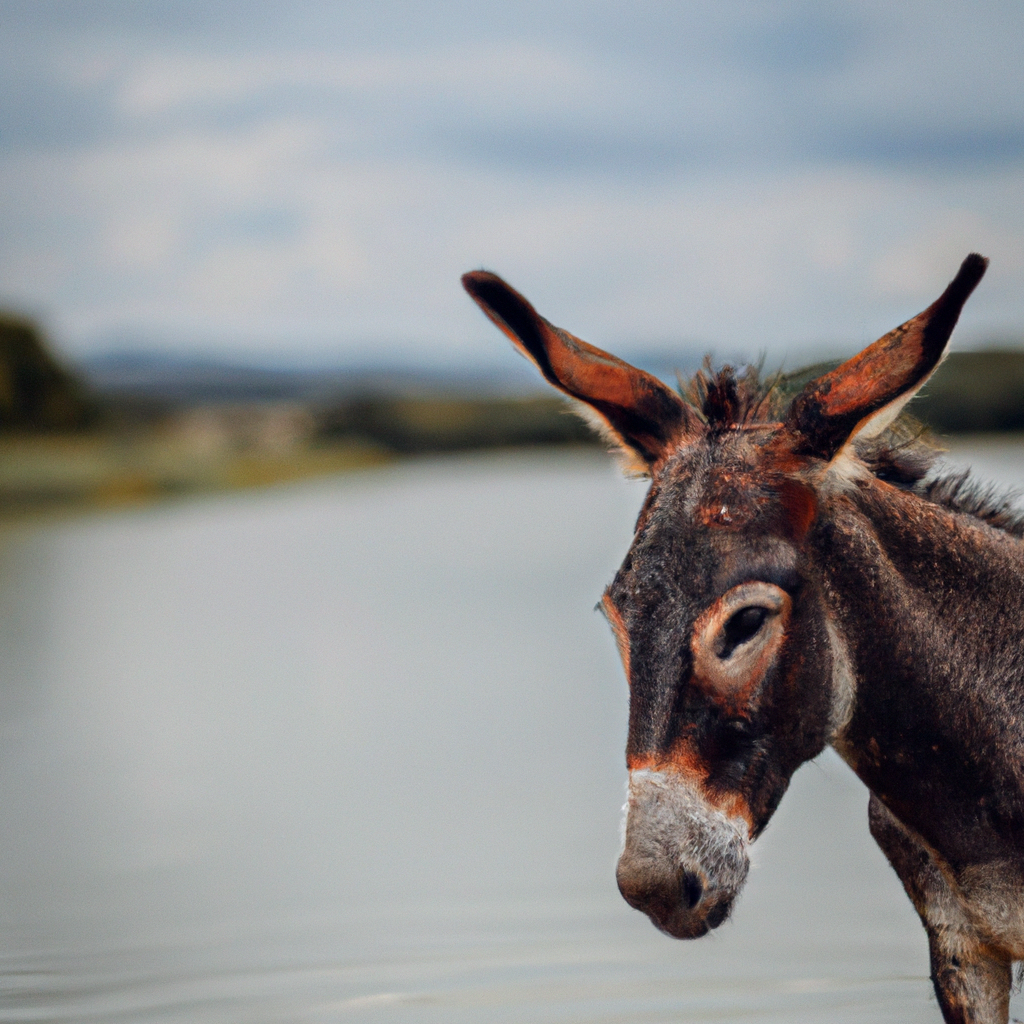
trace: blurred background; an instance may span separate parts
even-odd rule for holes
[[[1024,6],[1015,2],[513,2],[502,3],[129,0],[0,0],[0,1020],[890,1020],[936,1020],[922,930],[865,828],[866,794],[830,754],[801,771],[768,836],[735,922],[701,945],[670,943],[620,901],[613,880],[627,695],[605,625],[589,612],[626,548],[644,486],[620,481],[597,445],[460,290],[459,274],[481,266],[502,274],[555,323],[670,380],[712,358],[788,370],[849,355],[933,302],[970,250],[993,261],[954,334],[953,353],[914,409],[961,459],[1001,484],[1024,484],[1024,126]]]
[[[113,473],[110,452],[80,452],[79,484],[92,457],[91,485],[108,495],[281,476],[281,453],[304,474],[398,452],[582,439],[585,435],[549,401],[509,406],[508,399],[542,393],[538,381],[460,292],[458,275],[480,265],[501,272],[555,322],[666,377],[692,370],[703,355],[790,368],[850,353],[928,305],[972,249],[992,257],[992,268],[956,334],[956,351],[1017,350],[1024,336],[1024,76],[1018,50],[1024,19],[1018,3],[748,3],[310,3],[3,0],[0,4],[0,299],[6,360],[18,363],[16,330],[27,323],[42,331],[76,398],[16,398],[24,372],[8,368],[0,412],[9,423],[163,425],[162,446],[140,453],[132,472]],[[918,411],[944,430],[1023,428],[1018,359],[963,356],[946,371],[986,394],[949,408]],[[22,476],[4,487],[6,503],[42,496],[22,451]],[[495,410],[436,404],[441,399],[504,398]],[[248,465],[224,466],[225,450],[249,449]]]

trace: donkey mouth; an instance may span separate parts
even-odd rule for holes
[[[678,908],[667,916],[661,916],[649,911],[648,916],[659,930],[677,939],[689,939],[701,937],[724,922],[728,917],[732,908],[732,899],[721,899],[710,903],[702,909],[702,914],[699,918]]]

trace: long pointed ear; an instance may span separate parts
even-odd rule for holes
[[[683,400],[656,378],[552,325],[537,313],[530,303],[498,276],[483,270],[466,273],[461,279],[466,290],[486,314],[537,367],[548,382],[571,397],[586,404],[597,417],[595,425],[649,467],[672,448],[699,431],[699,420]]]
[[[940,364],[963,305],[985,273],[989,260],[973,252],[963,262],[957,275],[935,303],[834,370],[809,383],[792,402],[786,426],[797,435],[796,452],[831,460],[847,442],[857,437],[874,437],[887,427]]]

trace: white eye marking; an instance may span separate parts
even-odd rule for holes
[[[760,682],[781,646],[791,609],[791,599],[787,593],[775,585],[759,581],[739,585],[726,592],[701,615],[695,624],[691,647],[694,658],[694,678],[698,685],[722,696],[741,700],[750,695]]]

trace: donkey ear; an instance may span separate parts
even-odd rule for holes
[[[792,402],[786,426],[798,436],[795,452],[831,460],[850,439],[876,436],[892,422],[941,362],[963,305],[985,273],[989,260],[973,252],[964,260],[957,275],[935,303],[834,370],[809,383]]]
[[[538,314],[529,302],[499,277],[483,270],[466,273],[461,279],[466,290],[487,315],[538,368],[547,381],[571,397],[585,403],[596,416],[597,426],[628,451],[637,454],[647,468],[699,429],[699,421],[690,406],[658,379],[554,326]]]

